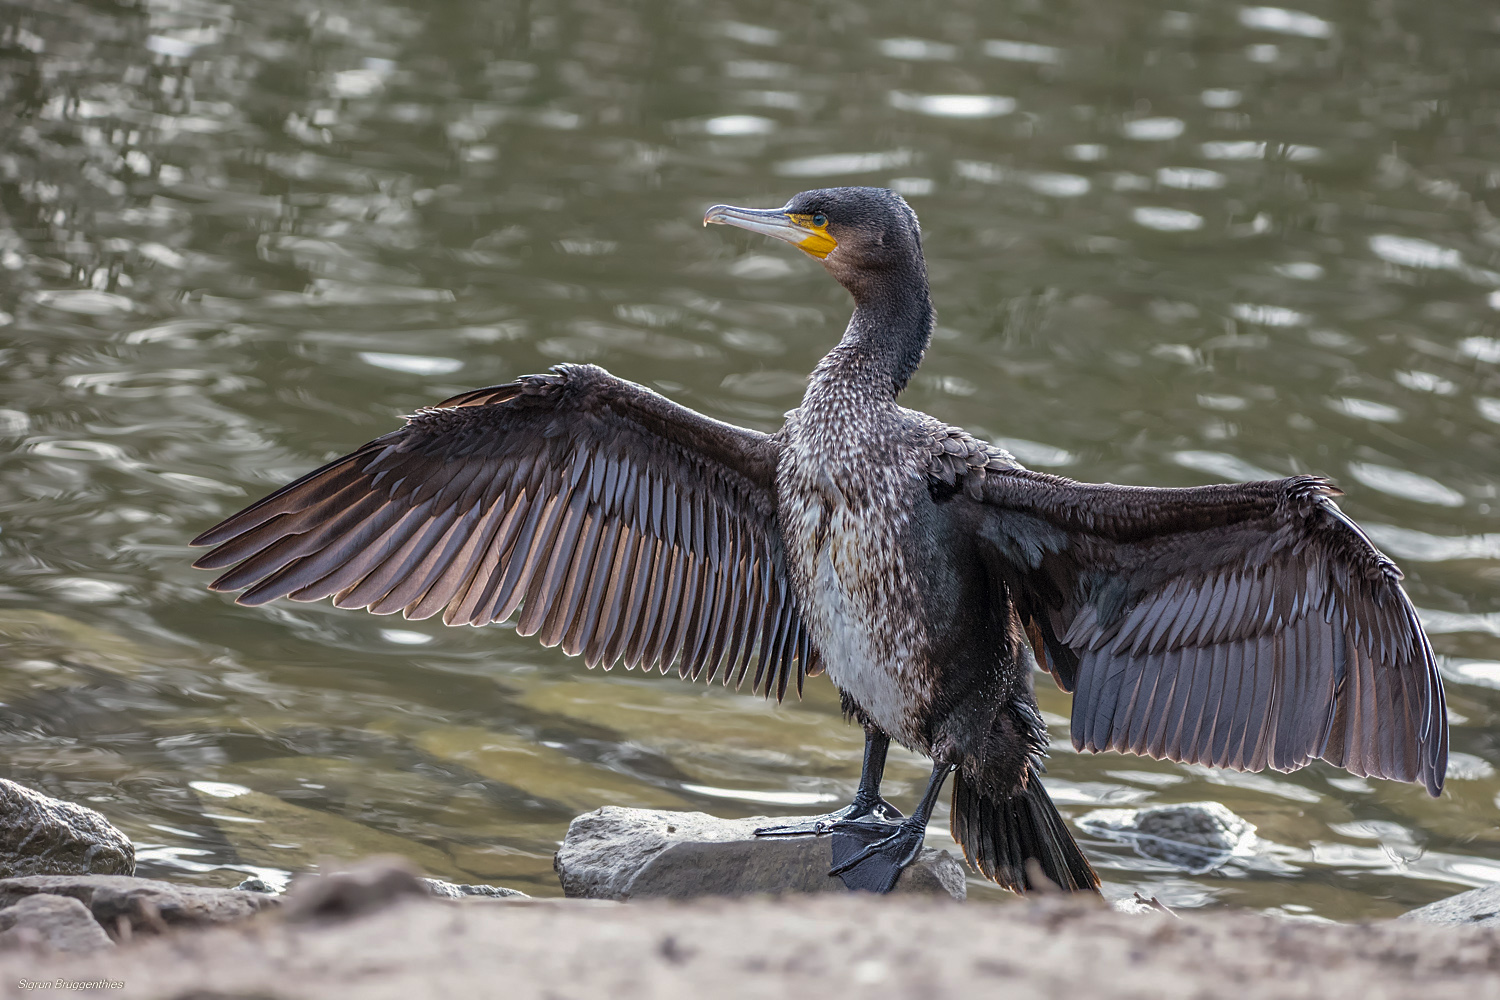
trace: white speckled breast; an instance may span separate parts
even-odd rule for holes
[[[923,624],[914,617],[910,596],[916,587],[899,542],[912,489],[926,489],[912,457],[906,462],[889,450],[896,442],[866,426],[851,434],[826,417],[806,420],[803,410],[788,415],[787,442],[779,473],[781,522],[791,575],[803,616],[831,680],[891,737],[912,749],[925,750],[918,723],[929,697],[928,685],[915,667],[927,644]],[[882,440],[881,455],[870,455],[860,441]]]

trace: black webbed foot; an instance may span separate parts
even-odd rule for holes
[[[950,764],[940,761],[935,763],[926,789],[913,815],[881,836],[883,830],[873,824],[850,824],[836,831],[832,844],[833,866],[828,874],[840,877],[848,889],[887,894],[893,889],[903,868],[915,859],[922,848],[928,822],[946,777],[954,767]]]
[[[925,834],[925,823],[919,825],[908,820],[894,827],[871,824],[848,824],[837,829],[832,845],[833,865],[828,874],[839,876],[849,890],[887,893],[891,891],[904,868],[916,858],[923,845]]]
[[[758,828],[753,833],[758,837],[817,835],[829,833],[850,824],[877,825],[889,832],[889,828],[901,820],[904,814],[884,800],[877,797],[872,800],[862,800],[858,798],[851,804],[839,810],[818,816],[810,817],[798,823]]]

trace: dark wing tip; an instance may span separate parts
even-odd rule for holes
[[[226,573],[206,585],[206,589],[213,592],[228,593],[242,588],[227,583],[225,579]],[[213,557],[217,555],[217,551],[206,554],[191,565],[193,569],[210,570],[223,568],[218,566],[209,564]]]
[[[256,595],[251,592],[247,592],[235,598],[235,604],[246,607],[260,607],[276,599],[276,594]],[[218,587],[211,584],[208,589],[217,592],[228,592],[233,588]]]
[[[236,514],[201,532],[187,544],[191,547],[214,546],[233,537],[238,532],[232,525],[241,515]],[[200,565],[201,561],[209,557],[206,555],[193,564],[193,568],[202,569],[211,569],[217,567]]]
[[[1445,694],[1440,676],[1434,668],[1430,675],[1432,680],[1430,717],[1435,731],[1428,746],[1426,758],[1423,763],[1421,776],[1430,795],[1435,798],[1440,796],[1444,787],[1449,754],[1449,735]]]

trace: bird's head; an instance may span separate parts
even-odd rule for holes
[[[919,221],[903,197],[888,189],[868,187],[841,187],[804,191],[792,197],[781,209],[750,209],[717,204],[706,211],[703,222],[732,225],[788,242],[821,261],[831,274],[859,297],[861,288],[871,281],[882,283],[914,267],[923,272]]]

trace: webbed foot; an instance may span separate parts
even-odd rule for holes
[[[838,876],[850,890],[886,893],[891,891],[904,868],[916,858],[922,848],[925,836],[925,823],[919,825],[907,820],[894,828],[872,824],[848,824],[838,829],[832,845],[833,865],[828,874]]]
[[[817,835],[826,834],[849,825],[861,825],[882,829],[886,832],[903,818],[903,814],[888,802],[878,797],[872,800],[857,800],[842,809],[818,816],[810,817],[801,822],[790,824],[758,828],[753,833],[758,837]]]

